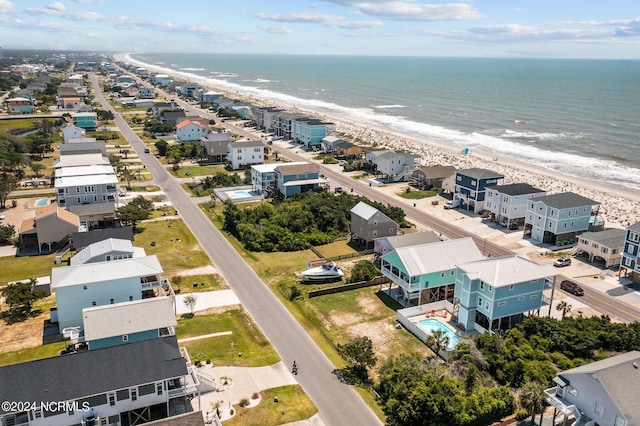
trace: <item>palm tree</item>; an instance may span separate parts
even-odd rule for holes
[[[559,302],[556,308],[558,311],[562,311],[562,320],[564,320],[566,315],[571,311],[572,307],[573,306],[569,304],[565,301],[560,301],[562,302]]]
[[[442,330],[437,329],[433,331],[427,338],[427,345],[431,347],[435,351],[438,356],[441,351],[445,350],[449,344],[449,336]]]
[[[546,395],[544,392],[544,388],[538,382],[527,382],[522,386],[519,399],[520,399],[520,405],[530,413],[532,422],[535,424],[535,415],[539,413],[541,416],[541,423],[543,416],[544,410],[546,406]]]

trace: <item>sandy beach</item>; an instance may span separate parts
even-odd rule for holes
[[[584,178],[566,175],[544,167],[544,164],[536,165],[520,161],[514,158],[490,156],[474,150],[465,155],[458,149],[443,144],[380,127],[373,126],[364,122],[356,122],[307,110],[238,93],[233,93],[220,87],[206,85],[210,90],[214,90],[235,101],[254,106],[273,106],[286,110],[311,115],[336,124],[336,132],[345,135],[349,135],[357,144],[371,146],[381,150],[405,151],[420,154],[422,165],[452,165],[458,169],[473,168],[486,168],[505,175],[504,183],[527,183],[551,193],[574,192],[591,199],[601,204],[599,219],[605,219],[607,227],[626,227],[640,221],[640,191],[620,186],[611,185]],[[126,54],[117,54],[114,59],[144,67],[151,71],[166,73],[177,79],[184,80],[184,76],[168,73],[166,69],[162,69],[136,61]]]

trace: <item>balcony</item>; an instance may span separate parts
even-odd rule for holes
[[[544,391],[547,396],[546,400],[549,404],[555,408],[562,414],[567,417],[572,416],[576,418],[580,418],[580,412],[578,408],[573,404],[571,404],[563,398],[563,392],[558,392],[559,386],[547,389]]]
[[[396,273],[391,269],[382,265],[381,270],[380,268],[382,274],[390,279],[404,290],[407,292],[415,292],[420,290],[420,283],[415,283],[411,284],[406,278],[401,276]]]

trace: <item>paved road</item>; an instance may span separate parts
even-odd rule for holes
[[[195,203],[183,190],[178,183],[152,155],[144,153],[144,144],[123,119],[105,100],[97,86],[96,76],[91,76],[96,97],[105,109],[114,112],[116,124],[154,177],[154,182],[161,187],[189,228],[197,238],[204,250],[225,278],[238,297],[281,357],[285,365],[291,365],[295,359],[300,366],[297,380],[319,409],[322,421],[327,425],[371,425],[382,424],[377,417],[352,388],[339,382],[331,372],[335,368],[295,319],[216,228]]]

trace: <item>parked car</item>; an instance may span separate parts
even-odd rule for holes
[[[563,280],[560,285],[561,289],[566,291],[577,296],[583,296],[584,292],[580,285],[569,280]]]
[[[571,258],[567,257],[563,257],[556,259],[553,265],[556,267],[562,267],[571,265]]]
[[[7,217],[5,215],[0,215],[0,220],[3,220]]]
[[[144,151],[144,153],[150,153],[150,149],[149,148],[145,148]]]
[[[444,204],[444,209],[452,209],[460,207],[461,202],[459,199],[456,199],[448,201]]]

